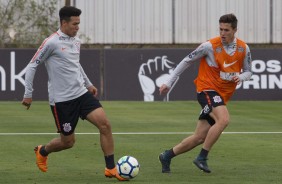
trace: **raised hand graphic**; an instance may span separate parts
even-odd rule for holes
[[[166,56],[158,56],[153,59],[149,59],[146,64],[144,63],[140,66],[138,75],[140,84],[143,92],[144,94],[144,101],[154,101],[156,96],[157,94],[158,96],[158,90],[156,90],[156,88],[161,86],[169,77],[171,73],[174,69],[176,65],[175,63],[168,60]],[[165,98],[165,100],[169,100],[169,92],[168,92]],[[172,89],[171,87],[170,92]]]

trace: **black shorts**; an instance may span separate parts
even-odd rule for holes
[[[207,120],[210,125],[213,126],[215,123],[214,119],[208,114],[212,111],[212,107],[216,107],[218,106],[225,105],[223,98],[215,91],[203,91],[197,94],[197,99],[202,108],[202,109],[200,113],[199,120],[203,119]]]
[[[96,99],[89,91],[81,96],[75,99],[68,101],[63,102],[55,103],[55,107],[51,105],[51,109],[54,117],[58,133],[62,133],[64,135],[71,135],[74,131],[76,127],[79,117],[84,120],[89,113],[98,108],[102,107],[98,99]]]

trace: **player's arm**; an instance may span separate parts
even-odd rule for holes
[[[233,77],[233,81],[237,83],[244,81],[250,80],[252,75],[252,64],[251,64],[252,62],[251,53],[249,48],[247,44],[246,47],[246,54],[243,62],[243,66],[242,73],[237,76],[235,76]]]
[[[162,95],[167,93],[177,78],[193,63],[199,59],[207,55],[208,50],[210,46],[210,42],[206,42],[202,44],[196,49],[185,57],[177,66],[173,71],[170,76],[166,83],[161,86],[160,89],[160,94]]]
[[[38,66],[42,63],[46,61],[50,54],[52,50],[50,44],[43,42],[43,43],[39,48],[33,57],[30,62],[25,69],[26,70],[25,77],[25,89],[24,96],[22,101],[22,105],[23,105],[27,108],[25,109],[29,109],[32,102],[33,83],[34,77]]]
[[[99,95],[98,94],[98,90],[91,82],[85,73],[81,65],[80,66],[80,71],[84,80],[84,85],[88,90],[88,91],[94,95],[95,96]]]

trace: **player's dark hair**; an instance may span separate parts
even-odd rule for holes
[[[81,12],[81,10],[75,7],[71,6],[65,6],[61,8],[59,12],[60,21],[62,24],[62,20],[64,20],[68,22],[70,21],[70,17],[73,16],[80,16]]]
[[[222,15],[219,20],[219,23],[230,23],[232,28],[234,29],[237,28],[237,23],[238,21],[235,15],[233,14],[224,14],[226,15]]]

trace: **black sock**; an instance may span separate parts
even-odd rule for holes
[[[112,155],[105,156],[106,168],[111,169],[113,169],[115,166],[114,157],[113,153]]]
[[[171,150],[166,150],[164,154],[165,159],[171,159],[176,156],[174,152],[173,153],[173,148],[169,149]]]
[[[39,153],[43,156],[48,156],[49,153],[46,151],[45,146],[42,146],[40,150],[39,149]]]
[[[209,151],[202,148],[200,153],[198,157],[198,158],[202,159],[206,159],[208,155]]]

